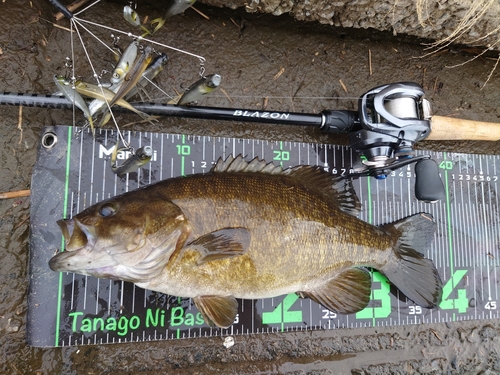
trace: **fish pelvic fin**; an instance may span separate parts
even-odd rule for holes
[[[271,163],[255,158],[248,163],[241,154],[236,157],[230,156],[225,159],[219,158],[217,162],[211,169],[211,173],[242,172],[255,173],[278,174],[287,175],[294,179],[299,181],[305,187],[322,195],[325,200],[332,202],[340,209],[345,212],[354,216],[359,216],[361,207],[355,191],[352,185],[352,181],[343,177],[336,176],[324,171],[322,167],[303,165],[283,170],[281,166],[277,166]]]
[[[248,230],[244,228],[225,228],[203,235],[186,246],[188,248],[197,250],[201,256],[197,261],[197,266],[208,262],[223,259],[231,258],[236,256],[243,255],[248,249],[250,245],[250,234]]]
[[[431,215],[422,213],[413,215],[393,223],[385,225],[382,228],[392,235],[395,235],[399,237],[394,248],[393,256],[390,259],[380,270],[404,295],[418,305],[427,308],[434,308],[440,304],[442,296],[442,281],[439,274],[432,261],[424,257],[422,253],[427,250],[433,240],[436,226]]]
[[[232,325],[236,317],[238,310],[238,303],[234,297],[230,296],[198,296],[193,299],[196,306],[203,316],[206,323],[212,326],[215,325],[221,328],[227,328]]]
[[[320,304],[330,310],[343,314],[348,314],[357,312],[365,308],[370,300],[371,290],[371,277],[368,271],[360,268],[353,268],[345,271],[333,279],[330,280],[319,289],[314,291],[302,291],[298,294],[303,298],[307,297]]]

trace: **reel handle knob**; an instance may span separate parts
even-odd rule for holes
[[[439,175],[439,171],[437,163],[431,159],[424,159],[418,161],[415,166],[416,181],[415,184],[415,195],[417,199],[429,203],[434,203],[445,198],[446,194],[443,183]]]

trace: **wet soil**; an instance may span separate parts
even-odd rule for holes
[[[488,320],[429,325],[237,336],[234,347],[226,350],[220,338],[48,349],[34,348],[25,345],[28,280],[29,198],[0,200],[0,356],[0,373],[5,374],[148,374],[167,373],[190,374],[446,374],[500,374],[500,322]],[[500,71],[495,71],[486,86],[482,88],[495,64],[494,60],[481,57],[464,64],[474,56],[457,47],[423,58],[425,40],[379,32],[344,29],[313,23],[301,23],[288,16],[275,17],[201,6],[209,21],[191,10],[172,19],[154,38],[163,42],[204,56],[206,72],[222,74],[222,90],[203,100],[202,105],[317,113],[324,109],[356,109],[356,97],[372,88],[389,82],[414,81],[423,86],[436,114],[483,121],[500,122]],[[68,33],[43,20],[51,18],[52,8],[46,3],[20,0],[7,0],[0,4],[0,49],[0,89],[5,92],[50,93],[56,91],[51,76],[65,73],[64,62],[70,51]],[[73,123],[72,111],[66,110],[0,106],[0,192],[29,188],[41,128],[46,125]],[[323,134],[318,129],[232,122],[164,118],[156,125],[133,125],[134,129],[179,133],[328,143],[345,143],[347,138]],[[157,81],[171,95],[198,79],[199,60],[166,50],[170,57],[169,64]],[[418,148],[446,151],[500,154],[500,142],[420,142]],[[104,3],[86,14],[96,22],[123,28],[128,27],[121,19],[121,4]],[[101,45],[89,41],[98,70],[112,68],[113,58]],[[80,51],[75,58],[77,73],[90,78],[91,72]],[[160,10],[141,6],[138,12],[151,18],[158,17]],[[119,115],[120,125],[137,119],[130,115]],[[64,20],[58,24],[68,26]]]

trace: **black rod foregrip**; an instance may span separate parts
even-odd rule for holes
[[[71,19],[73,18],[73,15],[60,1],[56,0],[49,0],[49,2],[61,12],[66,18]]]
[[[320,128],[325,132],[332,133],[350,132],[358,129],[354,129],[359,123],[359,117],[358,112],[351,111],[345,110],[325,110],[320,113],[323,115],[323,123]]]

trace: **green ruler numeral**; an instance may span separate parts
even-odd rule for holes
[[[288,294],[285,298],[272,312],[263,312],[262,317],[262,324],[293,323],[302,322],[302,311],[289,311],[292,305],[296,302],[299,297],[297,294]]]
[[[274,150],[273,153],[274,153],[274,157],[273,160],[278,161],[289,161],[290,159],[290,155],[289,151]]]
[[[377,281],[380,282],[380,288],[372,290],[371,301],[375,300],[380,301],[380,307],[367,307],[356,314],[356,318],[360,319],[377,318],[385,318],[389,316],[391,312],[391,307],[390,286],[389,282],[386,277],[381,274],[380,272],[374,271],[372,275],[373,281]]]
[[[469,305],[468,299],[466,295],[466,290],[461,288],[462,289],[457,289],[457,298],[451,299],[449,298],[451,294],[455,287],[465,275],[467,272],[467,270],[456,270],[448,281],[443,288],[443,296],[442,301],[439,306],[440,308],[445,310],[452,309],[457,309],[459,313],[465,313]]]
[[[179,155],[187,156],[190,155],[190,145],[176,145],[178,154]]]
[[[439,168],[447,170],[449,170],[453,169],[453,162],[449,160],[444,160],[439,164]]]

